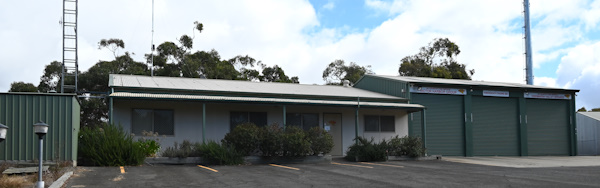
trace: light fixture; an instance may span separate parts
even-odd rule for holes
[[[39,122],[34,124],[34,132],[38,135],[39,139],[39,162],[38,177],[38,181],[36,184],[36,188],[44,188],[44,183],[42,175],[44,173],[42,172],[43,168],[42,166],[43,160],[43,139],[44,135],[46,135],[48,131],[49,125],[45,123],[42,121]]]
[[[417,90],[421,91],[422,89],[422,87],[420,86],[418,86]]]
[[[7,134],[7,130],[9,127],[0,123],[0,143],[4,141],[6,138]]]

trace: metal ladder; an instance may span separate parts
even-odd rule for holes
[[[78,92],[77,86],[78,78],[78,55],[77,51],[78,47],[77,36],[77,25],[78,9],[77,11],[78,4],[77,0],[63,0],[63,17],[61,23],[63,27],[63,58],[62,63],[61,86],[61,93],[69,92],[76,93]]]

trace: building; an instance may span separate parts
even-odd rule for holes
[[[426,107],[424,122],[422,122],[421,113],[412,113],[409,118],[409,135],[424,137],[427,153],[431,155],[460,156],[528,156],[551,155],[577,155],[575,108],[575,95],[579,90],[545,87],[521,84],[464,80],[415,77],[372,75],[364,75],[353,87],[408,99],[410,104],[420,104]]]
[[[77,141],[80,125],[80,104],[75,94],[39,93],[0,93],[0,123],[8,126],[7,136],[5,141],[0,143],[0,161],[17,162],[30,162],[38,159],[39,143],[38,136],[34,133],[33,124],[42,121],[49,125],[48,133],[44,138],[44,160],[59,161],[72,161],[76,166],[77,152]]]
[[[251,122],[261,126],[275,124],[282,126],[300,126],[305,129],[315,126],[322,127],[330,132],[335,140],[332,155],[343,155],[356,136],[371,137],[378,139],[387,138],[398,135],[403,136],[409,134],[409,113],[422,111],[424,107],[418,104],[408,104],[406,98],[374,92],[347,86],[312,85],[205,79],[168,77],[123,75],[112,74],[109,79],[110,93],[109,115],[111,123],[122,125],[124,129],[138,136],[144,131],[158,132],[161,136],[161,144],[163,148],[185,140],[196,142],[211,140],[220,140],[238,123]]]
[[[599,151],[600,141],[599,137],[600,135],[600,112],[578,112],[576,116],[577,122],[577,127],[578,155],[600,155],[600,149]]]

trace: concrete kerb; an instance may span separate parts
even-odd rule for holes
[[[73,171],[70,171],[64,174],[58,179],[52,183],[49,187],[50,188],[58,188],[62,187],[67,180],[73,175]]]
[[[273,163],[286,164],[296,163],[305,164],[330,163],[332,159],[331,155],[327,155],[323,156],[309,156],[294,158],[272,157],[248,156],[244,157],[245,164],[269,164]],[[145,163],[150,164],[170,164],[174,165],[179,164],[202,164],[208,162],[200,157],[173,158],[165,157],[149,157],[145,159]]]

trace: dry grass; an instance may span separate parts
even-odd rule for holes
[[[38,180],[38,173],[26,175],[4,175],[0,176],[0,188],[13,188],[28,187],[32,187]],[[46,185],[51,185],[55,180],[59,178],[72,167],[72,162],[57,162],[58,164],[50,166],[48,172],[44,174],[43,178]],[[18,167],[13,164],[3,163],[0,166],[0,173],[9,168],[10,167]]]

